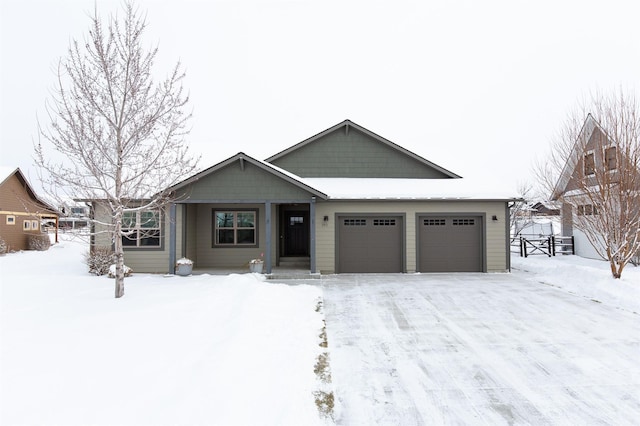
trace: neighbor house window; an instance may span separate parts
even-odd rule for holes
[[[617,167],[617,155],[616,157],[617,150],[615,146],[611,146],[613,147],[609,147],[605,148],[604,152],[604,156],[605,166],[607,171],[615,170]]]
[[[31,230],[34,231],[39,229],[39,221],[37,220],[31,220]]]
[[[156,248],[161,247],[161,215],[159,210],[145,210],[133,212],[123,212],[122,228],[124,235],[122,237],[122,243],[125,248]]]
[[[588,152],[590,153],[585,154],[583,159],[584,163],[584,172],[585,176],[587,176],[595,174],[595,157],[593,152]]]
[[[6,218],[6,224],[9,225],[15,225],[16,222],[15,217],[14,215],[7,215]]]
[[[213,237],[214,245],[221,246],[255,246],[257,243],[257,227],[256,223],[257,211],[252,210],[250,211],[214,211],[214,233]]]
[[[31,221],[29,220],[24,220],[23,223],[23,230],[27,231],[31,230]]]
[[[596,206],[589,204],[585,204],[587,205],[579,205],[577,209],[578,214],[579,216],[590,215],[597,215],[598,213]]]

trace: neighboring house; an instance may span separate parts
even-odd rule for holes
[[[42,233],[42,222],[52,220],[57,223],[58,215],[56,210],[38,197],[19,168],[15,169],[0,168],[0,235],[4,240],[7,246],[7,251],[15,251],[27,249],[29,235]]]
[[[560,216],[560,208],[555,205],[557,203],[547,202],[536,202],[531,206],[531,210],[534,216]]]
[[[573,236],[575,254],[583,257],[595,259],[603,259],[595,250],[584,232],[575,226],[579,216],[587,216],[599,214],[597,209],[584,194],[584,186],[579,182],[588,182],[588,188],[597,188],[601,185],[616,185],[618,161],[624,161],[617,152],[617,145],[607,134],[597,121],[589,113],[577,138],[568,160],[563,169],[556,184],[551,197],[552,201],[564,200],[561,205],[561,232],[563,236]],[[571,203],[566,201],[571,199]]]
[[[69,230],[73,230],[85,228],[89,225],[90,217],[89,219],[90,212],[88,206],[75,203],[76,202],[66,202],[60,209],[62,216],[60,217],[58,225],[60,229]]]
[[[275,267],[294,262],[312,273],[445,272],[502,272],[510,270],[509,236],[509,204],[514,197],[477,193],[459,176],[350,121],[346,120],[263,161],[239,153],[167,189],[176,195],[177,201],[161,211],[131,213],[127,222],[134,237],[125,239],[125,263],[138,272],[173,273],[176,259],[186,256],[195,262],[194,269],[245,269],[251,259],[263,257],[267,274]],[[108,220],[110,213],[95,201],[94,211],[98,219]],[[109,240],[97,235],[94,242],[98,246],[109,246]]]

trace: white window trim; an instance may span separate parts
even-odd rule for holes
[[[9,225],[15,225],[16,223],[16,219],[15,215],[7,215],[6,218],[6,224]]]

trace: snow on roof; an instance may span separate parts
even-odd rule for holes
[[[408,179],[386,178],[302,178],[307,185],[329,195],[329,199],[379,200],[510,200],[520,198],[503,190],[495,188],[480,187],[476,181],[463,179]]]

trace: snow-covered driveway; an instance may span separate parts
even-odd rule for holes
[[[347,275],[323,277],[324,303],[336,405],[336,423],[348,425],[393,424],[537,424],[636,424],[640,416],[640,316],[554,287],[525,280],[524,272],[509,274]]]

